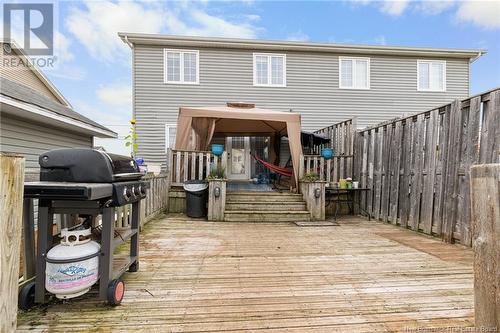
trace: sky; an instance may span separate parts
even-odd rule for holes
[[[77,111],[117,132],[122,139],[129,130],[128,122],[132,117],[131,94],[132,89],[131,70],[131,50],[117,37],[117,31],[134,32],[281,40],[398,46],[485,49],[489,52],[471,65],[471,95],[500,86],[500,1],[378,1],[362,0],[328,1],[260,1],[256,0],[234,1],[176,1],[162,2],[149,0],[141,2],[125,1],[61,1],[56,4],[56,46],[57,66],[52,69],[42,69]],[[95,144],[104,146],[109,151],[127,154],[123,140],[107,140],[97,139]]]

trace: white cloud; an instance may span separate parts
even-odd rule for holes
[[[460,22],[468,22],[480,27],[488,29],[493,29],[500,28],[500,0],[465,0],[461,1],[453,0],[430,0],[422,1],[400,0],[385,0],[381,1],[375,0],[348,0],[349,3],[355,6],[361,6],[372,5],[377,6],[382,13],[394,16],[400,16],[407,10],[412,9],[426,15],[438,15],[453,9],[454,13],[454,18]],[[454,9],[458,7],[456,11]]]
[[[130,84],[115,84],[113,85],[105,85],[100,87],[96,92],[97,96],[101,102],[111,106],[131,108],[132,100],[132,93]]]
[[[410,0],[348,0],[349,3],[355,7],[359,6],[376,5],[382,13],[394,16],[399,16],[403,14],[405,10],[410,6]]]
[[[380,10],[384,13],[394,16],[399,16],[403,14],[403,13],[407,8],[409,4],[409,0],[385,0],[381,5],[381,6]]]
[[[191,17],[199,27],[188,29],[196,35],[228,37],[247,38],[256,38],[256,31],[254,27],[247,23],[241,22],[237,24],[226,21],[222,18],[210,15],[200,10],[191,10]]]
[[[198,3],[192,3],[183,1],[166,3],[153,1],[140,3],[127,1],[120,2],[100,1],[93,2],[89,1],[84,3],[83,8],[73,7],[65,22],[68,29],[86,48],[92,57],[107,62],[128,59],[130,53],[117,35],[118,32],[153,33],[163,33],[183,35],[233,37],[246,38],[255,38],[258,28],[254,27],[251,23],[259,19],[259,15],[240,15],[240,21],[234,23],[222,17],[212,15],[199,8]]]
[[[159,33],[165,24],[162,9],[155,6],[146,7],[146,5],[126,1],[124,2],[115,3],[108,1],[99,1],[97,2],[89,1],[84,3],[84,9],[74,7],[71,9],[66,21],[67,28],[74,36],[78,40],[84,45],[92,57],[111,62],[118,56],[123,55],[124,45],[117,35],[117,31],[130,31],[144,33]]]
[[[290,34],[286,39],[290,41],[307,41],[309,40],[309,36],[301,31],[300,29],[299,31]]]
[[[441,13],[451,8],[455,5],[455,1],[451,0],[435,0],[431,1],[424,1],[420,2],[416,5],[416,9],[427,15],[436,15]]]
[[[58,31],[55,31],[54,36],[54,55],[56,55],[59,63],[63,63],[72,61],[74,58],[74,54],[70,51],[71,41],[70,39],[69,39],[64,35]]]
[[[461,2],[458,10],[456,14],[456,18],[460,21],[466,22],[470,22],[476,25],[484,28],[491,29],[500,28],[500,1],[473,1],[469,0],[467,1]]]
[[[255,14],[247,14],[249,15],[245,15],[245,17],[247,20],[255,22],[260,21],[261,17],[259,15]]]

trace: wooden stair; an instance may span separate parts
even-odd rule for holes
[[[225,221],[232,222],[283,222],[310,221],[310,216],[305,203],[301,194],[270,192],[227,192],[226,196],[225,217]]]

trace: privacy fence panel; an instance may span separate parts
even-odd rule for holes
[[[326,177],[321,176],[322,180],[327,180],[333,182],[337,182],[342,178],[353,177],[355,136],[357,123],[357,119],[355,117],[321,129],[314,132],[316,134],[322,134],[330,139],[330,143],[313,147],[316,150],[312,152],[313,154],[306,156],[304,163],[305,170],[310,169],[311,171],[317,169],[313,169],[311,164],[313,164],[316,158],[320,159],[319,155],[322,148],[332,148],[335,155],[327,167],[325,164]]]
[[[397,119],[367,128],[358,132],[355,139],[354,177],[360,180],[360,185],[371,190],[361,195],[361,205],[374,218],[387,222],[441,237],[448,242],[457,241],[467,246],[471,246],[470,200],[470,167],[475,164],[499,162],[500,144],[500,88],[492,91],[462,101],[458,100],[438,108],[409,117]]]

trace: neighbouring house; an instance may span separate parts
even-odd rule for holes
[[[40,70],[35,67],[23,65],[21,62],[27,63],[26,55],[16,48],[11,47],[9,43],[1,42],[0,58],[0,151],[20,154],[26,157],[26,180],[37,180],[39,172],[38,159],[39,154],[48,150],[58,148],[84,147],[93,148],[94,137],[109,138],[117,137],[116,133],[76,112],[65,98]]]
[[[119,33],[119,37],[132,49],[133,65],[133,109],[139,145],[138,154],[148,163],[165,165],[167,149],[174,147],[179,107],[196,107],[219,106],[238,101],[252,103],[258,107],[301,114],[302,129],[310,131],[319,129],[355,116],[359,128],[400,116],[430,109],[453,100],[466,98],[469,94],[470,64],[483,54],[483,50],[326,44],[298,42],[192,37],[130,33]],[[226,136],[212,138],[212,143],[222,143],[233,160],[228,165],[228,177],[234,179],[255,178],[260,170],[248,152],[257,152],[266,159],[270,156],[271,142],[267,136]],[[282,143],[277,163],[284,165],[289,154],[288,145]]]

